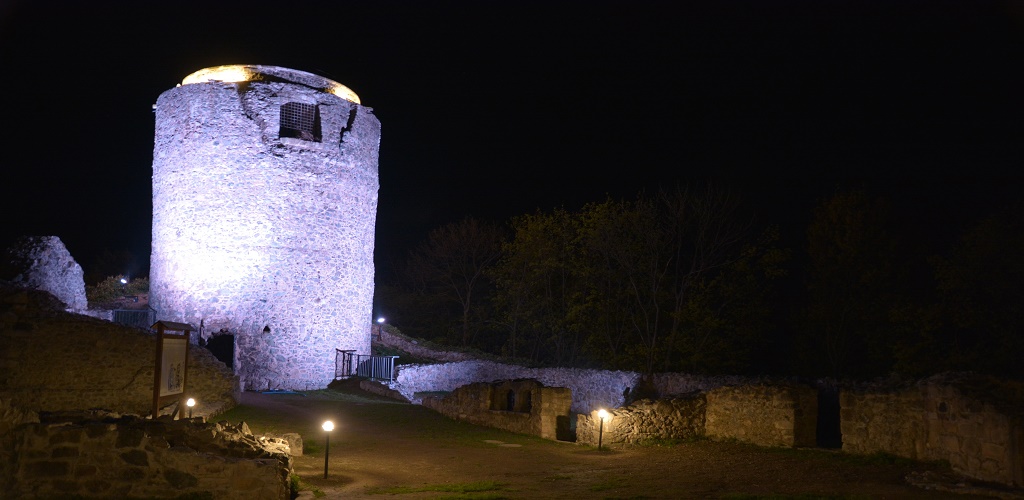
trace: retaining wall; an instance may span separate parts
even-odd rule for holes
[[[20,425],[0,438],[0,487],[14,498],[206,498],[252,500],[281,500],[290,498],[289,477],[292,465],[286,441],[253,436],[244,422],[234,427],[225,423],[209,424],[202,419],[172,420],[168,417],[152,420],[135,417],[102,417],[64,418]]]
[[[50,293],[34,290],[0,288],[0,397],[16,408],[37,411],[53,411],[98,408],[123,413],[150,414],[152,407],[156,336],[148,331],[65,311]],[[192,345],[189,350],[188,395],[198,401],[192,413],[197,416],[215,415],[235,406],[238,381],[227,367],[205,349]]]

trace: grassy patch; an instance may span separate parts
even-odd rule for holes
[[[782,494],[760,495],[738,494],[728,494],[721,497],[726,500],[867,500],[871,498],[870,496],[858,495],[816,495],[808,494],[788,495]]]
[[[765,448],[766,452],[793,456],[799,458],[814,457],[840,461],[847,464],[861,466],[911,466],[920,462],[910,459],[886,453],[879,452],[867,455],[815,449],[770,448]]]
[[[296,497],[300,491],[311,491],[316,498],[321,498],[327,496],[324,492],[315,486],[310,484],[302,479],[301,477],[295,474],[292,474],[289,479],[290,481],[291,495],[292,499]]]
[[[674,447],[682,444],[693,443],[702,440],[702,438],[694,436],[696,437],[684,438],[648,438],[639,440],[636,444],[640,446],[655,447]]]
[[[603,491],[620,488],[628,486],[627,482],[624,478],[614,477],[595,484],[588,488],[592,491]]]
[[[492,481],[481,481],[483,482],[459,483],[449,483],[428,485],[417,487],[402,486],[390,487],[381,487],[371,488],[367,490],[367,494],[388,494],[393,495],[426,492],[437,492],[467,494],[473,494],[500,491],[504,490],[506,484]],[[445,497],[448,498],[506,498],[504,497],[485,497],[476,495],[471,497],[460,496],[456,497]]]

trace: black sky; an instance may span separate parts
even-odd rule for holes
[[[1024,98],[1024,3],[1015,1],[900,1],[514,2],[470,1],[191,2],[68,2],[7,0],[0,4],[0,94],[4,99],[2,235],[37,234],[59,235],[84,267],[103,248],[149,256],[153,104],[159,95],[199,68],[225,64],[278,65],[319,74],[351,87],[382,121],[377,246],[380,258],[403,251],[431,228],[467,215],[498,220],[530,211],[634,195],[637,191],[710,178],[743,190],[762,218],[799,230],[815,200],[839,185],[864,184],[895,199],[918,226],[958,223],[1015,198],[1021,177]]]

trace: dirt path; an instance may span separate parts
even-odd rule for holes
[[[550,498],[747,498],[760,495],[804,495],[800,498],[841,498],[916,499],[1024,498],[1011,492],[995,495],[965,495],[910,486],[904,478],[909,474],[935,474],[937,466],[910,462],[883,463],[852,459],[840,453],[817,450],[778,450],[733,443],[702,441],[659,447],[638,447],[599,451],[592,447],[552,441],[454,422],[422,406],[392,402],[367,393],[336,400],[291,394],[245,393],[238,411],[256,410],[276,416],[271,429],[261,429],[258,418],[249,424],[255,432],[299,432],[305,441],[307,453],[295,459],[295,471],[309,488],[319,489],[326,498],[363,499],[475,498],[545,499]],[[471,483],[485,486],[478,496],[413,490]],[[331,435],[328,478],[324,478],[323,431],[318,428],[323,419],[331,419],[338,427]],[[313,491],[303,491],[301,498],[313,498]]]

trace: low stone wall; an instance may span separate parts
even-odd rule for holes
[[[705,392],[695,392],[685,396],[653,400],[642,400],[626,406],[609,410],[609,416],[604,423],[603,436],[599,435],[600,422],[596,411],[576,416],[576,430],[577,442],[597,446],[599,438],[606,444],[638,444],[647,441],[683,439],[702,437],[717,440],[733,439],[763,446],[783,447],[816,446],[817,390],[811,387],[788,382],[774,384],[760,383],[747,385],[718,387]]]
[[[433,349],[420,344],[417,340],[389,331],[389,327],[385,326],[375,325],[371,332],[373,342],[386,346],[399,349],[419,358],[443,362],[465,361],[476,359],[474,356],[466,353]]]
[[[14,498],[169,498],[183,497],[256,500],[281,500],[290,498],[289,476],[292,468],[288,445],[284,440],[253,436],[245,424],[205,423],[202,418],[175,420],[165,417],[155,420],[126,416],[83,414],[71,416],[63,414],[51,417],[42,417],[40,422],[20,425],[0,438],[0,459],[7,467],[0,467],[0,487]]]
[[[41,291],[0,287],[0,397],[16,408],[34,411],[54,411],[99,408],[121,413],[150,414],[152,406],[154,361],[156,346],[156,336],[144,330],[108,322],[84,315],[65,312],[53,296]],[[188,396],[197,400],[193,415],[200,416],[216,415],[237,405],[238,380],[228,368],[205,349],[191,345],[189,351]]]
[[[523,434],[534,435],[553,440],[558,439],[560,434],[567,434],[570,414],[571,392],[567,388],[546,387],[534,380],[517,380],[492,383],[476,383],[464,386],[445,396],[429,396],[423,398],[422,404],[453,419]]]
[[[646,385],[659,396],[670,396],[708,390],[717,387],[751,381],[742,377],[714,377],[675,373],[658,374],[645,382],[638,372],[596,370],[565,368],[533,368],[478,360],[426,365],[398,365],[396,380],[388,385],[399,392],[409,401],[420,403],[416,393],[450,392],[461,386],[479,382],[491,382],[503,380],[528,379],[536,380],[549,387],[566,387],[572,391],[572,413],[586,413],[601,408],[616,408],[625,404],[640,387]]]
[[[359,385],[361,390],[400,401],[409,403],[409,401],[399,392],[386,386],[379,382],[371,380],[360,380]]]
[[[704,436],[705,410],[706,400],[703,393],[695,393],[684,397],[654,400],[641,400],[624,407],[608,410],[609,417],[604,419],[603,424],[596,411],[586,414],[576,415],[576,442],[596,446],[601,442],[606,445],[629,445],[662,440],[690,439]]]
[[[463,361],[430,365],[401,365],[397,367],[397,377],[390,385],[411,402],[421,403],[417,393],[426,392],[451,392],[459,387],[475,383],[522,379],[534,379],[548,387],[566,387],[572,391],[572,411],[579,413],[587,411],[593,406],[614,407],[623,404],[625,390],[635,386],[639,376],[633,372],[590,370],[563,368],[530,368],[487,361]]]
[[[915,382],[866,384],[848,387],[840,393],[841,423],[844,451],[863,454],[882,452],[919,460],[947,460],[955,471],[976,479],[1024,488],[1024,383],[997,380],[969,374],[942,374]]]
[[[762,446],[785,447],[816,447],[817,411],[817,388],[791,383],[777,385],[761,384],[714,388],[706,393],[707,402],[705,424],[705,436],[711,439],[720,440],[732,439]]]

